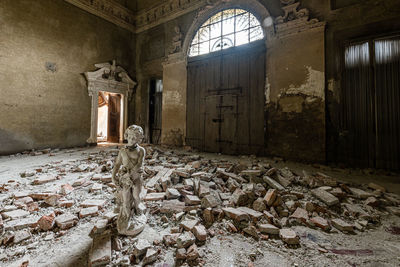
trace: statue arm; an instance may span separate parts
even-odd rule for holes
[[[121,151],[120,153],[119,151],[119,153],[116,160],[115,161],[112,173],[112,180],[114,184],[118,185],[119,181],[116,178],[116,174],[118,171],[122,163]]]
[[[137,169],[138,172],[143,172],[143,168],[145,155],[145,149],[143,148],[141,148],[139,152],[139,158],[138,156],[137,166],[136,164],[135,169]]]

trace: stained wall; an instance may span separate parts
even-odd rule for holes
[[[1,0],[0,6],[0,154],[7,154],[34,148],[37,149],[51,147],[68,147],[85,145],[90,133],[90,117],[91,103],[88,95],[86,81],[82,73],[96,69],[93,64],[116,59],[118,63],[130,72],[134,74],[134,65],[130,64],[134,56],[131,50],[133,46],[131,33],[61,0],[43,0],[39,1],[21,0]]]

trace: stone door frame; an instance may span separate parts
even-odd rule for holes
[[[120,134],[119,141],[122,142],[123,140],[123,134],[124,130],[128,127],[128,101],[131,97],[133,89],[136,84],[121,67],[117,66],[118,73],[112,75],[118,75],[118,81],[114,77],[108,78],[104,78],[104,73],[110,73],[110,66],[105,66],[107,67],[102,67],[98,70],[93,72],[84,72],[85,76],[88,82],[88,93],[91,98],[91,126],[90,135],[88,139],[87,138],[87,143],[92,144],[97,144],[98,108],[98,103],[99,91],[102,91],[110,93],[120,94],[122,99],[121,112],[122,116],[120,124]]]

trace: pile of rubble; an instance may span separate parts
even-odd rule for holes
[[[66,162],[52,162],[34,170],[20,174],[24,182],[12,180],[0,185],[0,228],[2,232],[0,239],[0,261],[8,261],[19,257],[46,242],[60,238],[83,222],[90,222],[94,225],[92,230],[93,242],[89,263],[93,265],[104,264],[122,265],[139,264],[144,265],[163,261],[166,251],[173,251],[176,265],[203,265],[205,258],[200,248],[212,237],[227,232],[237,233],[252,237],[256,240],[280,240],[289,247],[301,246],[300,238],[291,226],[300,225],[331,233],[338,232],[353,234],[378,226],[383,215],[392,214],[400,215],[400,197],[387,192],[385,188],[372,183],[360,188],[339,181],[322,173],[295,173],[287,168],[278,169],[255,157],[246,157],[238,161],[208,159],[192,153],[176,152],[155,147],[147,146],[142,197],[147,207],[150,227],[163,234],[151,242],[141,235],[136,238],[118,236],[115,230],[114,195],[115,187],[111,179],[111,172],[118,150],[114,149],[84,154],[84,159]],[[55,153],[68,153],[72,151],[45,151],[51,156]]]
[[[394,194],[387,193],[385,188],[373,183],[362,189],[338,182],[333,178],[319,172],[311,175],[304,171],[298,175],[287,168],[277,169],[256,158],[251,159],[244,163],[233,163],[226,160],[208,160],[196,155],[177,155],[172,152],[163,152],[158,149],[149,149],[146,172],[148,177],[146,183],[147,194],[144,199],[152,213],[163,218],[165,222],[171,221],[175,227],[171,227],[171,234],[163,236],[163,245],[176,248],[176,261],[182,264],[185,260],[190,265],[197,265],[200,261],[197,246],[204,244],[208,237],[216,235],[221,227],[233,233],[239,232],[259,240],[280,239],[289,246],[300,246],[300,238],[290,226],[301,225],[328,232],[342,232],[351,234],[378,226],[382,215],[390,213],[400,216],[400,197]]]

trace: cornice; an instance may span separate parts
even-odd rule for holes
[[[161,24],[207,5],[211,0],[169,0],[161,4],[140,12],[136,14],[132,11],[112,0],[63,0],[82,9],[90,13],[100,17],[116,25],[135,33],[139,33],[147,30]]]
[[[194,11],[206,5],[210,0],[169,0],[164,3],[144,11],[139,12],[136,16],[136,33],[139,33],[171,20],[190,12]]]
[[[114,24],[135,33],[135,16],[133,12],[116,2],[111,0],[65,0],[65,1],[82,9],[90,13],[100,17]]]

